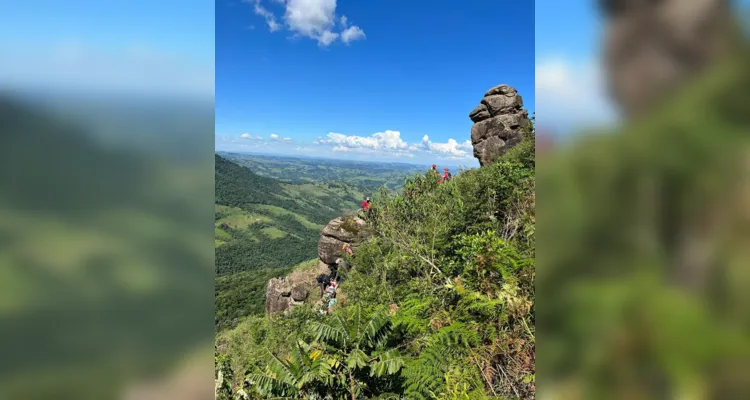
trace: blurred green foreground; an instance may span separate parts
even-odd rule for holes
[[[538,159],[537,202],[538,266],[537,287],[537,384],[539,399],[750,399],[750,54],[745,47],[740,55],[708,72],[647,116],[609,134],[588,136]]]
[[[110,114],[79,99],[62,100],[64,111],[12,93],[0,95],[0,399],[52,398],[98,399],[119,398],[134,390],[135,382],[157,378],[203,356],[203,374],[188,368],[192,381],[211,395],[212,353],[200,354],[200,347],[210,350],[213,333],[213,196],[212,157],[213,104],[187,110],[198,116],[187,130],[179,107],[168,112],[157,103],[140,106],[149,113],[127,114],[134,104],[115,104]],[[158,129],[161,144],[147,141],[147,129]],[[103,134],[107,123],[111,134]],[[173,394],[156,398],[177,398]],[[145,118],[152,113],[159,118]]]

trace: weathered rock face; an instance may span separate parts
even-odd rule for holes
[[[324,263],[330,266],[335,265],[336,259],[342,256],[344,252],[342,246],[346,243],[350,244],[353,250],[356,250],[357,244],[367,238],[370,234],[367,229],[365,221],[359,218],[350,216],[336,218],[329,222],[326,227],[322,230],[318,246],[318,251],[319,259]]]
[[[523,101],[517,90],[508,85],[502,84],[492,88],[486,93],[478,106],[470,112],[469,117],[475,123],[471,130],[471,139],[474,150],[474,155],[479,161],[482,166],[490,164],[507,151],[522,140],[524,133],[530,126],[527,110],[523,109]]]
[[[320,262],[317,267],[310,270],[293,273],[285,277],[269,279],[266,292],[266,313],[271,314],[286,311],[304,303],[310,294],[315,292],[316,284],[315,278],[322,273],[330,273],[328,266]]]
[[[285,278],[272,278],[267,285],[266,298],[266,313],[269,314],[275,313],[289,309],[291,293],[292,288],[289,282],[286,282]]]
[[[610,94],[625,116],[634,116],[651,108],[660,97],[680,86],[695,73],[725,54],[732,24],[729,0],[696,0],[692,1],[674,0],[648,1],[642,0],[598,0],[606,19],[604,43],[604,62]]]
[[[336,260],[340,258],[344,252],[342,245],[347,242],[355,252],[359,243],[369,237],[370,233],[364,220],[349,215],[331,220],[322,231],[318,246],[319,259],[317,268],[306,271],[296,272],[282,278],[274,278],[269,281],[266,293],[266,314],[271,314],[286,311],[304,303],[308,298],[319,290],[317,286],[316,277],[320,274],[330,274],[337,268]]]

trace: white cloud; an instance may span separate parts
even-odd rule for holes
[[[595,60],[575,63],[563,58],[557,57],[544,59],[536,65],[535,100],[536,121],[539,127],[557,132],[614,122],[616,121],[616,114],[606,93],[604,78],[600,64]]]
[[[341,38],[344,43],[348,44],[353,41],[359,40],[365,38],[365,34],[363,30],[357,26],[348,26],[348,20],[346,16],[342,16],[340,20],[341,25],[343,29],[341,33]]]
[[[429,136],[428,135],[424,135],[420,144],[413,147],[416,149],[456,158],[467,158],[472,155],[473,148],[471,143],[468,139],[464,143],[459,143],[454,139],[450,137],[446,143],[437,143],[430,141]]]
[[[351,26],[343,31],[341,34],[341,38],[344,43],[349,44],[350,42],[365,38],[365,34],[363,30],[356,26]]]
[[[289,137],[281,137],[277,134],[273,133],[269,135],[269,139],[274,142],[280,143],[281,142],[291,142],[292,139]]]
[[[276,3],[284,6],[283,21],[286,28],[297,37],[305,37],[315,40],[322,47],[327,47],[340,38],[346,44],[356,40],[365,39],[365,33],[361,28],[355,25],[349,26],[348,19],[344,16],[337,18],[336,14],[337,0],[271,0]],[[282,27],[275,15],[261,4],[261,0],[244,0],[254,4],[255,13],[263,17],[268,25],[271,32],[279,31]],[[341,31],[336,32],[336,20],[340,21]]]
[[[376,133],[367,137],[357,136],[348,136],[343,134],[330,132],[325,138],[319,138],[316,143],[321,144],[334,145],[341,148],[358,149],[363,149],[379,151],[403,151],[408,150],[409,146],[407,142],[403,141],[399,131],[386,130],[386,131]]]
[[[262,137],[253,135],[251,135],[248,133],[244,133],[240,135],[240,138],[245,139],[258,140],[262,140]]]
[[[281,24],[278,23],[275,16],[268,10],[262,6],[260,0],[254,0],[254,10],[257,15],[262,16],[265,20],[268,26],[270,31],[273,32],[277,31],[281,28]]]
[[[469,140],[461,143],[452,138],[443,144],[430,141],[429,136],[425,135],[420,143],[410,144],[403,140],[399,131],[386,130],[366,137],[353,135],[346,135],[338,133],[330,133],[324,138],[318,138],[314,143],[318,145],[328,145],[333,146],[331,151],[343,153],[364,153],[372,155],[392,157],[415,157],[418,153],[426,156],[459,160],[471,159],[473,155],[473,148]]]

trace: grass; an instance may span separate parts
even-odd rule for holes
[[[280,207],[267,205],[259,205],[255,208],[262,210],[274,215],[289,215],[293,217],[304,226],[310,229],[319,230],[323,228],[323,226],[318,224],[313,223],[304,217],[296,213],[287,210]]]
[[[271,239],[279,239],[284,237],[288,235],[287,234],[279,229],[275,227],[266,227],[261,230],[263,234],[267,236]]]
[[[236,207],[216,206],[218,212],[222,212],[226,215],[216,221],[216,227],[225,224],[234,228],[239,229],[245,228],[255,223],[270,222],[269,218],[265,216],[251,213]],[[218,207],[222,207],[221,211]]]

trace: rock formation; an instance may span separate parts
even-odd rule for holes
[[[342,246],[346,243],[350,244],[353,250],[356,250],[357,245],[369,235],[365,221],[359,218],[350,216],[336,218],[329,222],[322,231],[318,246],[318,251],[319,259],[326,264],[335,268],[335,263],[336,259],[342,256],[344,252]]]
[[[266,313],[271,314],[286,311],[304,303],[311,293],[314,297],[317,290],[316,277],[320,274],[330,274],[337,268],[336,260],[342,256],[344,252],[343,247],[344,243],[349,244],[355,253],[359,243],[370,235],[364,220],[353,216],[346,216],[333,219],[322,230],[318,246],[319,259],[317,268],[306,271],[299,271],[282,278],[274,278],[269,281],[266,292]]]
[[[471,140],[473,147],[474,156],[478,159],[481,166],[490,164],[512,147],[517,144],[523,139],[524,131],[530,127],[527,110],[523,109],[523,101],[517,90],[506,84],[502,84],[492,88],[486,93],[480,103],[469,115],[470,119],[475,123],[471,130]]]
[[[633,116],[651,108],[661,96],[680,86],[695,73],[715,61],[727,51],[732,28],[731,8],[728,0],[697,0],[693,1],[673,0],[648,1],[642,0],[599,0],[599,5],[605,17],[604,54],[604,63],[610,95],[626,117]]]
[[[309,295],[317,290],[315,279],[320,273],[330,273],[328,266],[319,261],[317,268],[305,271],[297,271],[285,277],[279,278],[273,278],[269,280],[266,291],[266,300],[265,305],[267,314],[272,314],[288,310],[296,306],[304,304]]]

